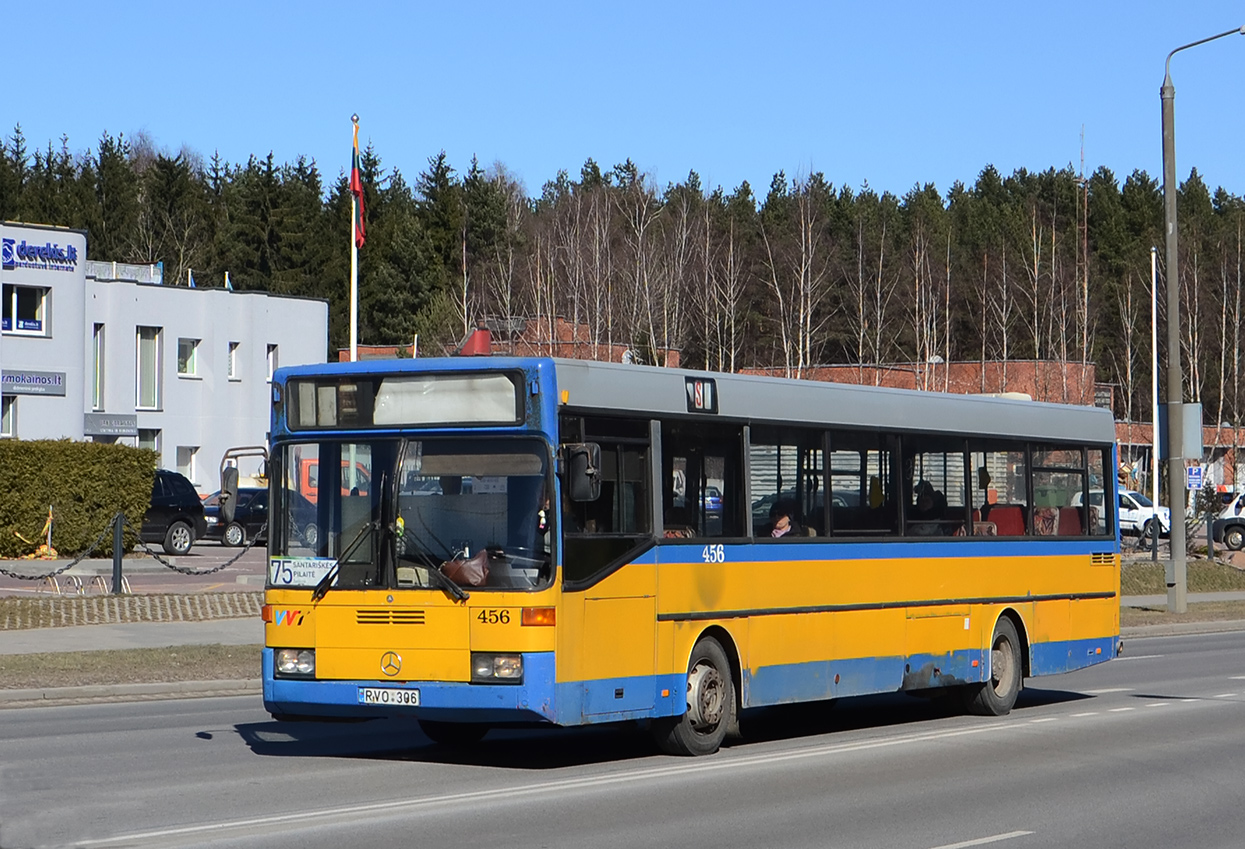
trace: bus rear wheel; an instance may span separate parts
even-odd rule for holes
[[[422,732],[435,743],[446,746],[455,747],[468,746],[479,742],[489,732],[489,726],[485,724],[438,721],[420,719],[419,724]]]
[[[1008,714],[1014,706],[1022,685],[1023,669],[1020,652],[1020,641],[1014,624],[1007,616],[1000,618],[994,630],[990,651],[990,678],[982,684],[969,686],[965,693],[966,708],[970,714],[985,716],[1000,716]]]
[[[712,754],[719,749],[729,730],[735,725],[736,705],[730,663],[722,646],[714,638],[706,637],[697,642],[689,660],[687,680],[686,711],[682,716],[664,718],[653,723],[654,737],[660,749],[668,754],[697,756]]]

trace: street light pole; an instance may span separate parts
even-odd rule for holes
[[[1233,34],[1245,34],[1245,26],[1177,47],[1167,55],[1165,67],[1165,78],[1161,88],[1163,155],[1163,178],[1165,233],[1167,305],[1168,383],[1167,392],[1167,442],[1169,465],[1169,480],[1171,568],[1168,574],[1168,611],[1181,614],[1187,611],[1187,559],[1185,543],[1185,508],[1184,479],[1182,389],[1183,378],[1180,351],[1180,338],[1177,225],[1177,190],[1175,164],[1174,119],[1174,87],[1170,75],[1170,61],[1175,53]]]

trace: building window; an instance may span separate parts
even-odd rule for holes
[[[15,430],[15,396],[0,396],[0,437],[10,437],[14,436]]]
[[[184,446],[177,446],[177,470],[193,483],[196,482],[196,458],[198,447]]]
[[[267,345],[267,362],[268,380],[271,381],[278,366],[278,346],[274,344]]]
[[[137,409],[160,409],[161,363],[161,327],[140,327],[137,331],[136,404]]]
[[[152,450],[158,453],[161,451],[161,429],[140,429],[138,430],[137,443],[138,447]]]
[[[178,376],[197,376],[197,350],[200,339],[178,338]]]
[[[239,380],[240,378],[237,359],[238,355],[238,351],[240,343],[236,342],[230,342],[228,348],[227,375],[228,379],[233,380]]]
[[[3,309],[0,327],[4,332],[47,336],[48,332],[47,314],[48,310],[49,290],[45,288],[6,284],[3,288]]]
[[[105,365],[104,352],[104,325],[96,322],[93,333],[93,363],[92,386],[92,409],[101,412],[104,408],[104,369]]]

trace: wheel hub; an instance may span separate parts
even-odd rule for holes
[[[699,730],[716,727],[723,717],[725,705],[725,683],[721,674],[716,668],[709,664],[698,663],[688,676],[688,684],[687,701],[689,718],[693,726]]]
[[[1008,692],[1013,683],[1013,679],[1016,673],[1012,659],[1012,653],[1009,649],[1009,644],[1005,641],[999,641],[991,651],[991,675],[994,688],[997,692]]]

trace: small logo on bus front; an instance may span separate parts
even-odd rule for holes
[[[399,673],[401,669],[402,661],[400,655],[392,651],[388,651],[381,657],[381,669],[384,674],[391,677]]]

